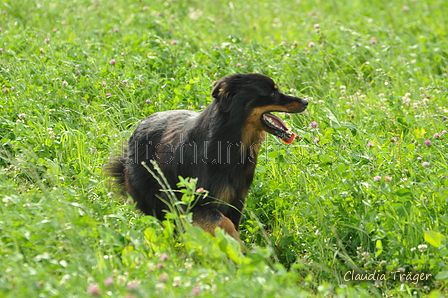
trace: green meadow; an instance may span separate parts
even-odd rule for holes
[[[0,5],[0,297],[426,297],[448,296],[448,8],[445,0],[374,0],[256,1],[92,0],[58,1],[3,0]],[[279,115],[299,137],[289,146],[270,134],[260,152],[259,161],[240,228],[245,251],[232,239],[218,231],[215,238],[190,225],[188,216],[175,214],[164,223],[137,211],[130,197],[120,195],[102,169],[112,155],[118,154],[140,120],[154,112],[175,109],[201,110],[210,103],[213,83],[225,74],[261,72],[273,78],[284,93],[309,99],[308,111],[300,115]],[[193,195],[196,186],[186,179],[184,193]]]

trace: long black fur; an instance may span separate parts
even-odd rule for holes
[[[147,214],[163,219],[168,208],[157,196],[166,198],[166,193],[160,191],[161,187],[141,163],[145,162],[152,170],[151,160],[156,161],[173,189],[177,188],[178,176],[198,178],[197,186],[209,190],[209,196],[200,200],[193,208],[193,220],[206,230],[210,230],[225,217],[229,218],[237,231],[239,225],[246,195],[253,180],[259,145],[264,139],[266,130],[260,122],[258,112],[271,111],[302,112],[306,107],[307,101],[280,93],[270,77],[259,74],[237,74],[224,77],[215,83],[212,93],[213,101],[202,113],[184,110],[166,111],[153,114],[142,121],[129,139],[127,152],[124,158],[115,159],[108,165],[109,173],[133,198],[137,203],[137,207]]]

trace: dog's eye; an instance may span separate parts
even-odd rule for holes
[[[273,91],[272,91],[270,95],[272,96],[270,97],[276,97],[277,91],[275,90]]]

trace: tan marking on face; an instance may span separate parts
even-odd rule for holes
[[[223,82],[221,83],[220,84],[220,88],[218,90],[220,95],[226,91],[226,89],[227,83]]]
[[[278,87],[275,83],[274,88],[274,89],[278,89]]]
[[[263,113],[271,111],[282,112],[295,112],[296,110],[301,108],[302,104],[297,101],[296,101],[283,105],[271,105],[260,107],[255,108],[253,109],[251,114],[257,113],[256,114],[261,116]]]
[[[244,125],[242,135],[242,143],[244,149],[250,149],[251,154],[257,155],[259,151],[261,144],[266,138],[266,134],[263,129],[260,119],[262,112],[257,109],[254,109],[247,119]]]

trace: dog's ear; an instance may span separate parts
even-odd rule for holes
[[[230,109],[233,101],[232,99],[235,94],[234,93],[228,84],[223,80],[219,80],[214,84],[214,88],[211,95],[217,101],[219,109],[223,112],[228,112]]]

